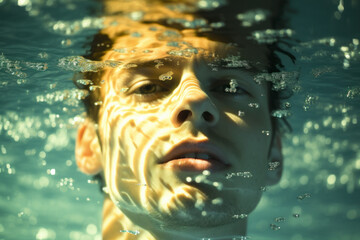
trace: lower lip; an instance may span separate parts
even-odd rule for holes
[[[168,168],[173,170],[186,171],[193,171],[198,172],[196,171],[213,170],[222,170],[227,168],[228,166],[222,163],[216,161],[200,159],[188,158],[183,158],[181,159],[175,159],[167,162],[162,165],[166,168]]]

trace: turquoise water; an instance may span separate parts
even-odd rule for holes
[[[102,199],[99,187],[89,176],[85,176],[77,170],[73,154],[77,124],[84,116],[79,93],[74,87],[72,81],[73,71],[59,64],[62,58],[83,55],[92,36],[102,27],[98,3],[84,0],[73,1],[67,0],[50,1],[34,0],[0,0],[0,207],[0,239],[101,239],[100,234]],[[288,13],[291,29],[295,32],[293,51],[297,58],[296,66],[286,61],[287,71],[300,71],[300,85],[294,95],[289,101],[291,115],[288,119],[294,130],[284,140],[285,170],[280,184],[267,189],[259,206],[249,218],[249,235],[251,239],[318,240],[354,240],[359,238],[360,208],[360,133],[359,129],[360,97],[360,14],[360,1],[353,0],[335,1],[302,1],[291,1],[292,11]]]

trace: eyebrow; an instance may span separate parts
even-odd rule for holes
[[[133,79],[131,76],[138,75],[152,75],[161,74],[165,72],[162,70],[169,70],[169,69],[174,67],[174,66],[169,66],[169,63],[173,63],[177,64],[177,61],[181,61],[182,58],[178,57],[163,57],[165,58],[160,58],[143,61],[142,60],[138,61],[129,62],[128,64],[135,64],[136,66],[137,67],[124,68],[121,70],[126,72],[127,76],[123,79],[122,84],[124,86],[128,85]],[[175,65],[175,68],[176,67],[181,67],[181,63],[179,66]],[[155,66],[160,63],[159,68]]]

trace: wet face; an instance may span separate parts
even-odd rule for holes
[[[261,187],[266,186],[266,174],[272,134],[267,84],[254,82],[254,73],[243,67],[219,65],[217,59],[226,59],[235,52],[224,44],[194,37],[185,40],[193,47],[202,47],[204,55],[200,53],[185,57],[159,53],[147,58],[133,58],[126,67],[109,69],[103,76],[104,83],[100,86],[103,100],[98,128],[101,144],[101,162],[107,187],[111,198],[119,208],[130,216],[142,214],[148,218],[170,224],[182,224],[218,225],[236,221],[233,215],[247,214],[255,208],[261,196]]]

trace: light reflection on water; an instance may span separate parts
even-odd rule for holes
[[[102,203],[102,197],[95,182],[77,171],[73,152],[76,127],[84,116],[80,100],[84,93],[74,88],[71,79],[74,71],[82,67],[99,68],[99,63],[73,65],[75,56],[84,54],[83,46],[91,35],[103,26],[99,16],[90,17],[89,8],[97,5],[83,1],[48,1],[47,5],[42,1],[0,1],[1,22],[0,27],[3,36],[0,42],[0,89],[1,93],[0,128],[1,139],[0,148],[0,239],[99,239]],[[290,102],[292,115],[289,120],[294,130],[284,141],[285,171],[280,184],[266,189],[263,199],[255,212],[250,216],[249,235],[254,239],[354,239],[360,234],[356,227],[360,221],[359,199],[360,177],[359,112],[360,86],[357,79],[360,74],[359,33],[355,31],[358,27],[360,20],[354,9],[359,9],[359,1],[318,2],[304,1],[300,7],[298,2],[292,3],[297,12],[290,15],[293,24],[292,29],[279,34],[288,34],[302,41],[293,48],[298,60],[296,66],[289,65],[290,70],[300,71],[300,85]],[[341,230],[335,230],[335,226],[339,226]],[[59,6],[64,7],[58,13]],[[264,33],[256,33],[255,37]]]

